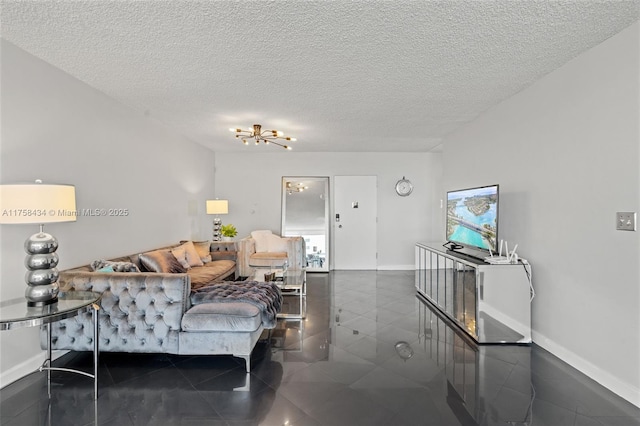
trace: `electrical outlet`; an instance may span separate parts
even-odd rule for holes
[[[632,231],[636,231],[636,212],[617,212],[616,217],[616,229],[619,230]]]

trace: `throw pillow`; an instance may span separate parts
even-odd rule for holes
[[[189,241],[180,246],[185,248],[186,258],[190,266],[190,267],[199,266],[203,266],[204,264],[201,258],[200,254],[197,250],[193,242]]]
[[[190,269],[190,265],[187,259],[186,249],[183,246],[179,246],[172,249],[171,248],[171,252],[181,265],[182,266],[186,269]]]
[[[193,244],[200,258],[203,263],[208,263],[212,261],[210,249],[211,243],[210,241],[194,241]]]
[[[287,252],[287,240],[283,238],[272,234],[268,236],[268,242],[269,252]]]
[[[118,262],[102,260],[96,260],[90,264],[93,271],[97,271],[107,266],[111,266],[113,270],[109,272],[140,272],[140,269],[134,263],[130,262]]]
[[[95,272],[114,272],[114,270],[112,266],[111,265],[100,268]]]
[[[173,254],[167,249],[163,250],[157,250],[140,254],[139,256],[141,263],[148,272],[179,273],[185,273],[186,269],[182,266]]]
[[[171,250],[172,254],[176,257],[183,267],[187,269],[196,266],[203,266],[204,264],[193,242],[187,241],[181,245],[172,249]]]
[[[270,252],[269,243],[269,236],[273,235],[270,230],[259,230],[251,232],[251,236],[255,242],[256,252]]]

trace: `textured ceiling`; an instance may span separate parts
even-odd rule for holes
[[[574,57],[614,35],[640,18],[640,1],[404,1],[240,2],[214,1],[2,1],[1,22],[2,37],[134,109],[215,150],[278,150],[275,146],[244,147],[227,129],[261,123],[265,129],[275,128],[298,138],[293,147],[298,151],[428,151],[438,146],[446,134],[475,118],[480,113],[516,93]]]

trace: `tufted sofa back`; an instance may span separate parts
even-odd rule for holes
[[[111,259],[107,259],[112,262],[127,262],[134,263],[141,271],[145,270],[140,261],[139,256],[141,252],[136,253]],[[61,270],[61,275],[71,272],[93,272],[90,264],[86,265],[62,271]],[[168,246],[159,248],[156,250],[164,250],[174,248],[180,244],[175,244]]]
[[[189,277],[185,274],[155,273],[127,273],[107,274],[76,270],[61,272],[59,283],[62,291],[93,291],[102,293],[101,308],[99,312],[100,350],[122,352],[155,352],[178,353],[178,342],[182,316],[190,308],[189,297],[190,290]],[[85,313],[72,318],[52,323],[52,349],[92,350],[93,336],[91,313]],[[40,342],[44,344],[43,333]]]

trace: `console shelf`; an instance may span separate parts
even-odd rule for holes
[[[478,259],[446,249],[439,243],[416,243],[416,288],[418,293],[450,319],[477,342],[484,344],[531,344],[531,334],[530,287],[527,274],[522,264],[508,264],[492,265]]]

